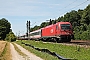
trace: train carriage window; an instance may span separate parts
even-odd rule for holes
[[[32,36],[37,35],[41,35],[41,31],[39,31],[37,32],[31,33],[30,35]]]
[[[39,35],[41,35],[41,31],[39,31]]]

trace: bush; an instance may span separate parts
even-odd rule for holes
[[[85,31],[81,34],[80,38],[81,36],[82,40],[89,40],[90,38],[89,37],[89,33],[90,35],[89,31]]]
[[[75,32],[75,35],[74,33],[75,40],[81,40],[80,36],[81,34],[81,32]]]
[[[11,42],[16,41],[16,37],[13,32],[9,32],[9,35],[8,33],[5,39],[7,41]]]

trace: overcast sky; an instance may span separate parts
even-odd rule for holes
[[[5,18],[10,22],[12,26],[11,27],[14,33],[17,34],[15,33],[19,34],[20,31],[20,35],[25,34],[26,32],[26,21],[29,20],[31,21],[31,26],[32,24],[31,28],[32,27],[36,25],[40,25],[41,23],[46,21],[47,20],[52,19],[56,19],[61,16],[62,16],[68,12],[73,11],[71,10],[75,10],[77,11],[79,9],[85,9],[87,5],[88,6],[90,4],[90,0],[0,0],[0,19]]]

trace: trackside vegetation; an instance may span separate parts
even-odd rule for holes
[[[56,43],[47,43],[49,42],[45,43],[41,41],[37,41],[39,42],[27,40],[26,41],[22,41],[22,42],[33,45],[34,46],[40,48],[44,48],[48,49],[53,52],[55,52],[61,56],[65,57],[66,58],[70,58],[80,60],[90,60],[90,48],[86,48],[78,46],[69,46]],[[44,59],[47,60],[58,60],[58,58],[56,57],[54,57],[46,53],[35,50],[30,47],[26,46],[23,44],[21,44],[21,41],[16,41],[16,43],[20,44],[22,46],[27,49],[31,52],[37,55],[38,56],[39,56]]]

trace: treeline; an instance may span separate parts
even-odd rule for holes
[[[52,20],[50,18],[50,22],[42,22],[40,26],[37,26],[37,25],[30,29],[30,31],[32,31],[42,28],[51,24],[55,24],[57,22],[62,22],[60,21],[69,22],[72,24],[75,38],[75,40],[90,40],[90,4],[83,10],[79,9],[78,11],[72,10],[72,11],[67,13],[63,16],[59,17],[58,19]]]
[[[13,41],[17,40],[16,39],[16,36],[14,34],[11,29],[11,25],[10,22],[7,22],[9,21],[4,18],[3,18],[1,19],[0,20],[0,40]]]

